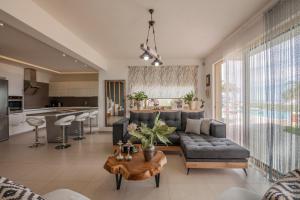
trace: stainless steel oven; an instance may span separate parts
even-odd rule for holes
[[[8,99],[8,103],[9,109],[11,113],[22,112],[23,110],[23,97],[21,96],[9,96]]]

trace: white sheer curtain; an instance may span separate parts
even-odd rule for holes
[[[273,175],[278,176],[296,168],[300,168],[300,56],[300,0],[281,0],[271,9],[265,13],[265,34],[262,39],[243,49],[242,56],[237,53],[225,58],[225,63],[223,69],[224,78],[225,83],[232,85],[232,91],[228,91],[224,86],[223,103],[223,110],[224,121],[229,124],[228,131],[228,137],[242,145],[246,146],[250,150],[253,160],[268,173],[271,180]]]
[[[266,85],[267,90],[266,95],[267,127],[269,158],[268,163],[270,168],[275,170],[281,173],[285,173],[290,170],[300,167],[299,162],[299,149],[300,141],[299,120],[300,114],[299,110],[300,92],[299,88],[300,84],[300,65],[299,61],[300,53],[300,2],[299,0],[280,0],[274,7],[265,14],[265,25],[266,65],[265,69],[267,74]],[[272,170],[268,173],[272,178]]]
[[[129,94],[139,91],[143,91],[151,98],[179,98],[183,96],[188,92],[193,91],[197,93],[198,81],[198,66],[164,66],[160,67],[146,66],[130,66],[129,69],[128,86],[129,84]]]

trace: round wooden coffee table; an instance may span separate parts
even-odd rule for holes
[[[119,190],[121,186],[122,177],[123,177],[127,180],[137,181],[140,180],[144,180],[149,178],[155,176],[156,186],[157,187],[159,187],[160,177],[160,173],[163,167],[167,162],[167,160],[165,154],[161,151],[157,151],[155,155],[151,161],[147,162],[144,159],[143,153],[141,149],[138,153],[132,154],[132,158],[133,157],[131,161],[117,161],[115,157],[113,156],[108,157],[108,158],[104,166],[104,170],[105,169],[112,174],[115,174],[117,190]]]

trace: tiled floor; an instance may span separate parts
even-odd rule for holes
[[[191,170],[190,175],[186,176],[182,158],[177,155],[167,155],[168,163],[161,175],[161,181],[160,188],[155,188],[154,179],[138,182],[132,182],[124,181],[120,190],[115,191],[115,177],[104,170],[103,167],[107,155],[111,153],[111,133],[97,133],[93,135],[86,135],[88,139],[81,141],[76,141],[70,140],[72,147],[65,150],[58,150],[54,149],[55,144],[51,144],[35,149],[31,149],[27,147],[33,140],[33,133],[29,133],[11,137],[10,141],[0,142],[0,176],[4,176],[29,187],[37,193],[43,194],[59,188],[68,188],[79,192],[87,196],[93,200],[109,199],[110,200],[116,199],[135,200],[141,199],[170,200],[188,199],[207,200],[214,199],[223,191],[233,186],[244,187],[262,194],[270,186],[266,180],[259,172],[252,168],[248,170],[249,174],[247,178],[241,170]],[[46,134],[42,129],[41,133]]]

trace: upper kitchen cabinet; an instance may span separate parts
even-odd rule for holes
[[[65,82],[50,82],[49,87],[49,96],[52,97],[93,97],[98,96],[98,81],[69,81]]]

